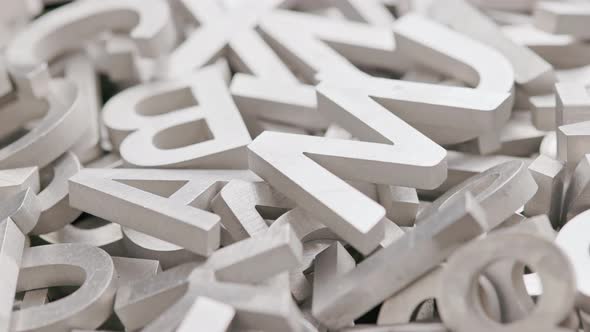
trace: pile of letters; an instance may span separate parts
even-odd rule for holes
[[[107,331],[202,332],[509,332],[590,331],[590,0],[471,0],[0,0],[0,332]]]

